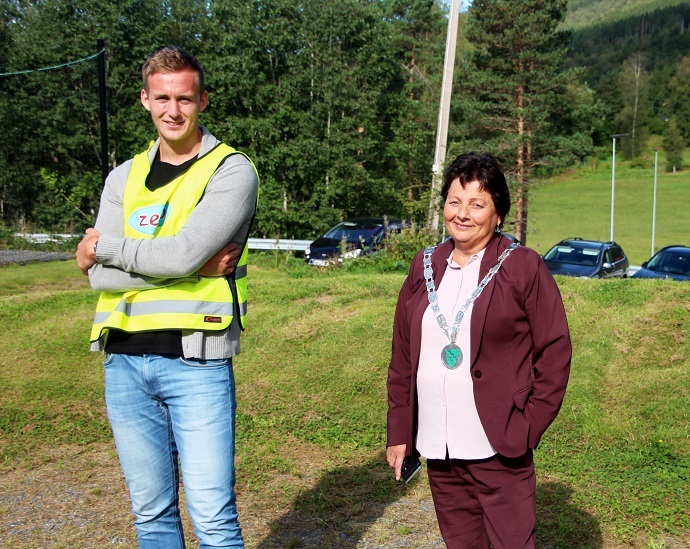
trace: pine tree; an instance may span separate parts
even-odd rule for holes
[[[690,56],[685,56],[680,63],[670,81],[668,88],[668,102],[675,122],[686,143],[690,143],[690,95],[688,92],[688,85],[690,82]]]
[[[438,0],[387,0],[384,4],[394,39],[396,61],[401,69],[399,88],[390,91],[390,115],[394,117],[391,125],[393,138],[386,152],[387,160],[398,189],[406,197],[405,206],[408,215],[418,217],[425,214],[428,203],[428,186],[434,154],[434,135],[438,113],[439,96],[442,80],[445,35],[448,24],[443,7]]]
[[[467,113],[475,112],[473,137],[477,138],[483,149],[493,153],[502,161],[503,168],[515,181],[515,237],[524,244],[526,240],[528,203],[531,179],[537,167],[544,165],[555,152],[575,149],[587,141],[587,136],[553,135],[554,126],[550,122],[550,114],[558,108],[558,101],[574,78],[574,73],[561,71],[560,67],[569,43],[569,34],[558,28],[565,15],[567,0],[475,0],[469,12],[468,39],[475,47],[471,69],[464,77],[463,86],[467,94]]]
[[[667,172],[675,172],[683,168],[684,139],[674,119],[671,119],[666,126],[663,144],[666,155],[667,162],[666,167]]]

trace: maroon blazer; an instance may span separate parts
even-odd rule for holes
[[[572,351],[567,321],[559,289],[541,257],[531,249],[520,246],[513,250],[494,277],[474,303],[471,321],[471,371],[478,414],[490,442],[499,454],[508,457],[519,457],[537,446],[542,435],[558,414],[568,381]],[[409,274],[400,291],[395,314],[391,359],[388,374],[387,446],[406,444],[408,455],[412,450],[415,442],[417,411],[416,378],[420,352],[422,317],[428,305],[427,291],[423,276],[422,251],[413,259]],[[510,243],[506,237],[495,237],[488,244],[481,263],[479,279],[484,277]],[[449,240],[436,247],[431,259],[435,284],[439,288],[454,242]]]

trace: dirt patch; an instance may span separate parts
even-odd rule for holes
[[[127,491],[114,448],[111,444],[95,444],[83,447],[65,447],[52,451],[49,462],[29,470],[16,470],[0,474],[0,547],[12,549],[78,547],[84,549],[108,547],[137,547]],[[298,499],[311,497],[323,487],[319,473],[326,464],[320,462],[323,458],[315,454],[303,456],[297,471],[287,475],[277,475],[256,494],[240,482],[238,486],[238,506],[247,548],[320,547],[367,548],[444,547],[438,532],[427,486],[420,482],[392,505],[377,504],[367,505],[361,500],[345,502],[327,518],[299,510]],[[183,515],[188,547],[199,547],[183,504]],[[324,501],[327,506],[331,505],[328,495]]]
[[[28,470],[16,470],[0,476],[0,493],[2,497],[0,517],[3,527],[0,532],[0,546],[18,548],[59,547],[77,547],[92,548],[108,546],[136,547],[136,540],[131,524],[128,497],[116,456],[110,445],[103,444],[84,447],[69,447],[54,451],[51,462]]]
[[[300,454],[291,472],[272,475],[270,481],[260,487],[250,487],[242,482],[241,461],[238,465],[238,507],[247,547],[254,549],[289,548],[350,548],[355,549],[444,548],[437,526],[426,475],[422,474],[409,486],[399,486],[395,497],[377,501],[371,489],[376,480],[389,473],[378,454],[359,466],[334,467],[330,456],[315,448],[303,448],[292,451]],[[58,448],[47,455],[45,463],[27,470],[15,470],[0,474],[0,547],[16,549],[35,548],[63,548],[100,549],[107,546],[133,548],[137,546],[126,486],[112,444],[95,444],[81,447],[73,446]],[[656,539],[653,546],[668,549],[690,549],[690,542],[684,539]],[[198,547],[182,498],[183,515],[188,547]],[[623,549],[621,545],[608,542],[604,538],[594,544],[577,545],[578,548]],[[641,538],[626,544],[626,549],[651,547],[650,540]],[[548,481],[537,488],[553,498],[559,494]],[[574,548],[540,543],[542,549],[570,549]]]

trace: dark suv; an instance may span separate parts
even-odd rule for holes
[[[385,235],[391,232],[399,232],[404,228],[410,228],[413,223],[400,219],[374,218],[352,218],[344,221],[331,228],[328,232],[311,243],[305,252],[305,261],[311,265],[318,266],[324,266],[340,262],[344,259],[352,259],[375,252],[382,246]]]
[[[605,242],[589,240],[584,240],[580,238],[570,238],[561,241],[549,250],[544,256],[544,261],[552,274],[589,278],[627,277],[629,262],[622,248],[614,242]]]
[[[666,278],[675,280],[690,281],[690,247],[679,245],[672,245],[660,249],[649,261],[642,263],[642,268],[633,274],[633,278]]]

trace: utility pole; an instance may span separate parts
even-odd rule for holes
[[[97,39],[98,63],[98,80],[99,102],[99,112],[101,143],[101,167],[103,183],[109,174],[108,155],[108,119],[107,106],[106,83],[106,52],[103,39]]]
[[[657,185],[658,163],[658,150],[655,150],[655,162],[654,175],[653,198],[653,209],[652,224],[651,247],[651,253],[650,257],[654,255],[655,251],[655,230],[656,220],[657,198]]]
[[[449,17],[443,75],[441,97],[439,114],[436,137],[436,145],[434,161],[432,168],[433,173],[428,216],[428,229],[434,233],[438,231],[439,217],[437,205],[439,192],[442,186],[443,173],[445,161],[449,114],[454,70],[460,4],[460,0],[452,0]]]

